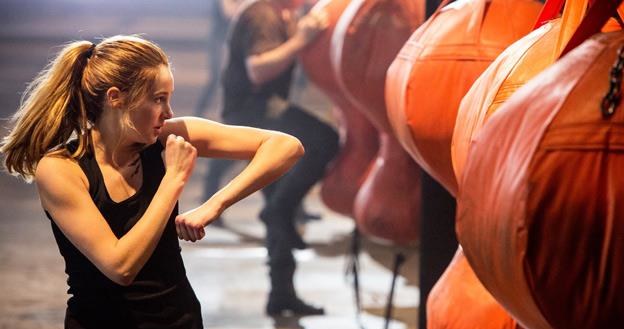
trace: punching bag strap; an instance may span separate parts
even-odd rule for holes
[[[597,1],[590,7],[589,11],[572,37],[564,49],[560,57],[562,57],[570,51],[593,35],[599,32],[605,24],[617,11],[618,6],[621,4],[622,0],[611,0],[607,1]]]

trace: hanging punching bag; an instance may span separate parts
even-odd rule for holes
[[[402,149],[392,134],[386,115],[384,96],[385,72],[400,48],[415,28],[422,22],[424,13],[424,2],[409,0],[353,0],[341,16],[332,37],[332,66],[339,80],[340,89],[358,109],[363,114],[368,118],[378,131],[380,143],[380,148],[370,173],[356,197],[354,211],[357,224],[363,233],[399,244],[405,244],[413,242],[418,238],[420,210],[420,169]]]
[[[458,0],[440,9],[411,36],[389,69],[386,96],[390,121],[399,140],[412,157],[434,178],[444,186],[451,194],[456,195],[457,185],[451,163],[451,140],[459,102],[475,80],[504,48],[530,31],[542,5],[533,0]]]
[[[450,264],[431,291],[427,303],[427,329],[514,329],[518,328],[516,321],[500,306],[481,284],[468,263],[460,246]]]
[[[584,16],[589,0],[548,0],[545,5],[538,21],[539,28],[516,42],[505,50],[487,69],[477,80],[464,97],[459,108],[452,143],[452,154],[453,168],[458,181],[462,172],[471,140],[482,127],[487,120],[513,92],[533,77],[556,61]],[[565,1],[565,6],[562,17],[558,18],[560,8]],[[613,18],[610,22],[610,29],[614,29],[617,23]]]
[[[349,3],[349,0],[324,0],[318,2],[311,10],[325,10],[329,21],[328,28],[314,41],[306,47],[300,55],[301,62],[308,78],[325,93],[336,106],[335,112],[338,119],[340,138],[340,151],[329,166],[321,184],[320,195],[325,205],[332,210],[347,216],[353,217],[353,206],[355,198],[369,172],[378,149],[378,137],[375,129],[371,124],[355,107],[340,90],[334,73],[331,69],[330,53],[331,37],[338,19]]]
[[[619,328],[624,326],[624,225],[624,125],[624,110],[621,104],[624,32],[595,35],[517,90],[490,119],[472,143],[462,179],[458,202],[457,232],[467,258],[482,283],[503,306],[526,328]],[[597,1],[575,34],[589,35],[587,25],[598,30],[614,12],[621,1]]]

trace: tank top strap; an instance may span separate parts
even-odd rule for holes
[[[84,173],[88,180],[89,186],[89,194],[94,198],[98,194],[99,190],[103,187],[100,183],[98,172],[99,172],[95,158],[91,149],[90,149],[80,158],[76,160],[78,164]],[[70,152],[74,152],[78,146],[78,140],[72,140],[67,143],[67,148]]]
[[[141,152],[141,156],[143,165],[143,183],[145,186],[145,191],[150,191],[148,193],[153,195],[157,189],[166,170],[163,159],[161,154],[165,147],[157,140],[155,143],[150,145]]]

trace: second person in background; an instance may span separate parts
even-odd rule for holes
[[[275,183],[264,189],[265,205],[259,216],[267,228],[266,243],[269,259],[271,289],[266,307],[267,315],[278,315],[288,312],[298,315],[313,315],[324,314],[324,310],[307,304],[297,297],[293,282],[296,265],[291,249],[305,249],[307,245],[296,230],[294,219],[297,208],[311,187],[323,177],[326,166],[337,152],[339,136],[334,129],[289,101],[289,92],[296,56],[327,27],[328,21],[325,13],[312,11],[297,21],[294,13],[303,6],[304,0],[253,0],[244,4],[235,17],[230,32],[228,43],[229,53],[225,70],[222,76],[224,91],[224,107],[222,115],[226,123],[278,130],[295,136],[303,143],[306,153],[290,172]]]

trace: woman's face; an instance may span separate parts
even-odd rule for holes
[[[146,144],[150,144],[154,143],[162,130],[164,121],[173,117],[173,113],[171,109],[170,102],[174,89],[174,82],[172,74],[169,67],[162,64],[159,68],[160,71],[149,94],[138,104],[137,108],[129,113],[130,119],[136,130],[132,135],[134,140],[139,143]]]

